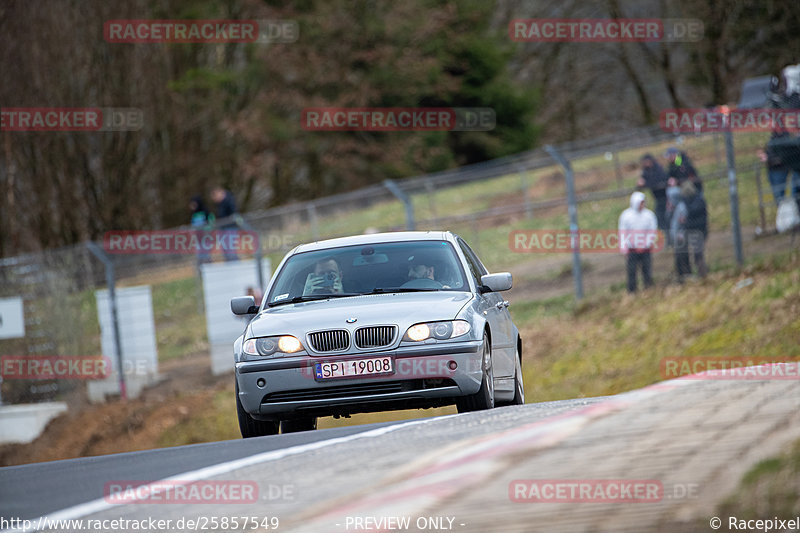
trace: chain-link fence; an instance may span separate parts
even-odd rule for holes
[[[244,214],[239,227],[258,233],[260,250],[268,261],[262,277],[265,281],[286,251],[298,243],[359,233],[401,230],[411,226],[419,230],[450,229],[467,240],[491,270],[510,270],[514,276],[513,301],[574,298],[573,251],[564,171],[544,149],[458,169],[395,182],[410,204],[405,207],[385,184],[330,197]],[[574,175],[577,228],[593,236],[580,250],[579,266],[584,291],[625,290],[628,282],[617,231],[621,213],[629,206],[632,193],[641,188],[662,232],[650,255],[652,283],[665,284],[711,272],[736,260],[730,204],[731,183],[723,134],[673,135],[651,127],[620,135],[558,146],[556,150],[568,160]],[[0,316],[21,308],[25,333],[0,338],[3,367],[2,401],[13,404],[60,399],[75,407],[119,392],[112,306],[104,264],[85,244],[0,260]],[[225,264],[225,254],[166,253],[148,248],[125,254],[109,254],[113,268],[121,351],[143,353],[142,363],[121,369],[133,390],[157,382],[160,374],[191,360],[193,368],[213,369],[215,346],[230,345],[236,335],[224,340],[207,329],[207,323],[230,318],[226,299],[249,291],[258,298],[262,292],[252,248],[234,258],[250,264],[236,276],[212,275],[213,265]],[[796,244],[787,237],[774,238],[780,178],[785,182],[784,194],[800,193],[800,175],[783,171],[794,162],[761,153],[769,141],[770,133],[735,133],[733,139],[743,257]],[[93,363],[81,365],[52,367],[58,359]],[[662,169],[643,172],[643,156],[652,155],[647,167]],[[111,370],[99,377],[96,365]],[[679,236],[703,235],[699,241]],[[675,211],[682,220],[673,225]],[[682,271],[688,257],[690,270]],[[40,361],[34,369],[29,360]]]

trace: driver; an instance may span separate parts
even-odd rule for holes
[[[432,265],[427,265],[423,263],[416,263],[418,264],[413,264],[409,267],[408,276],[409,280],[426,279],[435,280],[434,271],[435,273],[435,267]]]
[[[314,271],[308,274],[303,293],[304,295],[325,294],[339,294],[343,293],[342,278],[341,270],[337,261],[333,257],[328,257],[320,260],[315,264]]]
[[[409,282],[417,280],[430,280],[444,288],[451,288],[447,285],[443,284],[438,280],[436,278],[436,269],[433,263],[430,259],[420,258],[420,259],[411,263],[409,267],[408,274]]]

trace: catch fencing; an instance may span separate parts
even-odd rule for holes
[[[516,247],[512,236],[520,232],[539,235],[570,231],[564,170],[544,148],[462,168],[396,181],[393,185],[410,200],[405,207],[386,183],[311,201],[249,212],[235,220],[241,229],[256,232],[260,238],[258,253],[239,253],[236,259],[254,260],[261,253],[274,268],[288,249],[299,243],[347,235],[407,229],[455,231],[469,242],[490,270],[510,270],[514,276],[513,301],[574,298],[574,264],[572,250]],[[16,302],[22,305],[24,334],[0,339],[0,355],[4,358],[104,358],[115,370],[116,349],[105,324],[108,278],[103,262],[84,244],[0,260],[0,312],[14,313]],[[705,247],[705,259],[711,271],[736,262],[729,197],[730,181],[723,134],[672,134],[655,128],[647,128],[557,146],[556,150],[568,160],[574,174],[575,214],[580,231],[615,232],[620,213],[625,209],[641,175],[640,159],[649,152],[666,168],[665,149],[675,146],[690,157],[703,184],[710,231]],[[150,303],[150,309],[140,315],[118,305],[124,331],[132,322],[141,326],[144,338],[152,334],[152,343],[142,347],[123,337],[122,350],[155,350],[156,369],[135,367],[122,370],[136,376],[143,372],[142,388],[157,383],[165,375],[192,366],[210,373],[213,349],[207,333],[204,291],[198,254],[141,253],[110,256],[117,296]],[[735,133],[733,141],[744,258],[759,250],[797,245],[785,237],[774,237],[776,207],[766,168],[759,155],[769,137],[769,133]],[[120,393],[111,383],[103,391],[88,391],[95,375],[20,375],[3,370],[2,402],[13,404],[63,400],[73,408]],[[581,254],[578,264],[586,295],[599,290],[626,290],[625,260],[611,241],[602,242],[603,249]],[[666,246],[652,255],[654,284],[676,282],[674,249]],[[269,272],[259,281],[257,275],[241,286],[258,297]],[[219,253],[209,258],[213,265],[225,260]],[[653,195],[645,189],[648,207],[654,208]]]

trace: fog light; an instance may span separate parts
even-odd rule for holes
[[[449,369],[454,371],[455,370],[456,370],[458,366],[456,361],[451,360],[448,364]]]
[[[260,388],[264,388],[266,384],[266,382],[264,378],[259,378],[257,381],[257,386]]]

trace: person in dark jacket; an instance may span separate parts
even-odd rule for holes
[[[655,201],[655,212],[658,223],[658,228],[663,231],[668,231],[668,226],[666,214],[667,202],[666,190],[668,177],[662,166],[658,162],[652,154],[646,154],[641,158],[642,174],[637,183],[638,187],[646,187],[650,189]]]
[[[238,225],[234,217],[237,213],[235,201],[231,192],[218,185],[212,192],[212,198],[216,206],[216,214],[217,222],[220,223],[220,229],[224,231],[234,231],[238,229]],[[237,254],[233,250],[225,249],[223,253],[226,261],[233,261],[238,260]]]
[[[707,206],[702,194],[699,193],[692,182],[687,180],[681,186],[681,200],[673,215],[672,229],[674,233],[676,269],[679,282],[683,282],[683,277],[692,273],[690,261],[690,255],[693,260],[700,277],[704,278],[707,274],[707,268],[704,257],[704,246],[708,233],[708,223]]]
[[[703,190],[703,185],[701,180],[688,155],[684,152],[682,152],[676,148],[670,148],[664,153],[669,163],[667,173],[668,177],[674,177],[680,187],[687,179],[693,183],[698,193],[702,194]]]
[[[761,159],[767,166],[768,178],[776,205],[780,203],[781,199],[785,196],[787,183],[787,179],[791,172],[791,193],[800,207],[800,173],[790,167],[781,155],[777,153],[773,146],[773,141],[779,141],[789,139],[792,137],[788,132],[779,130],[774,130],[771,135],[770,142],[758,153]],[[796,155],[800,159],[800,152]]]

